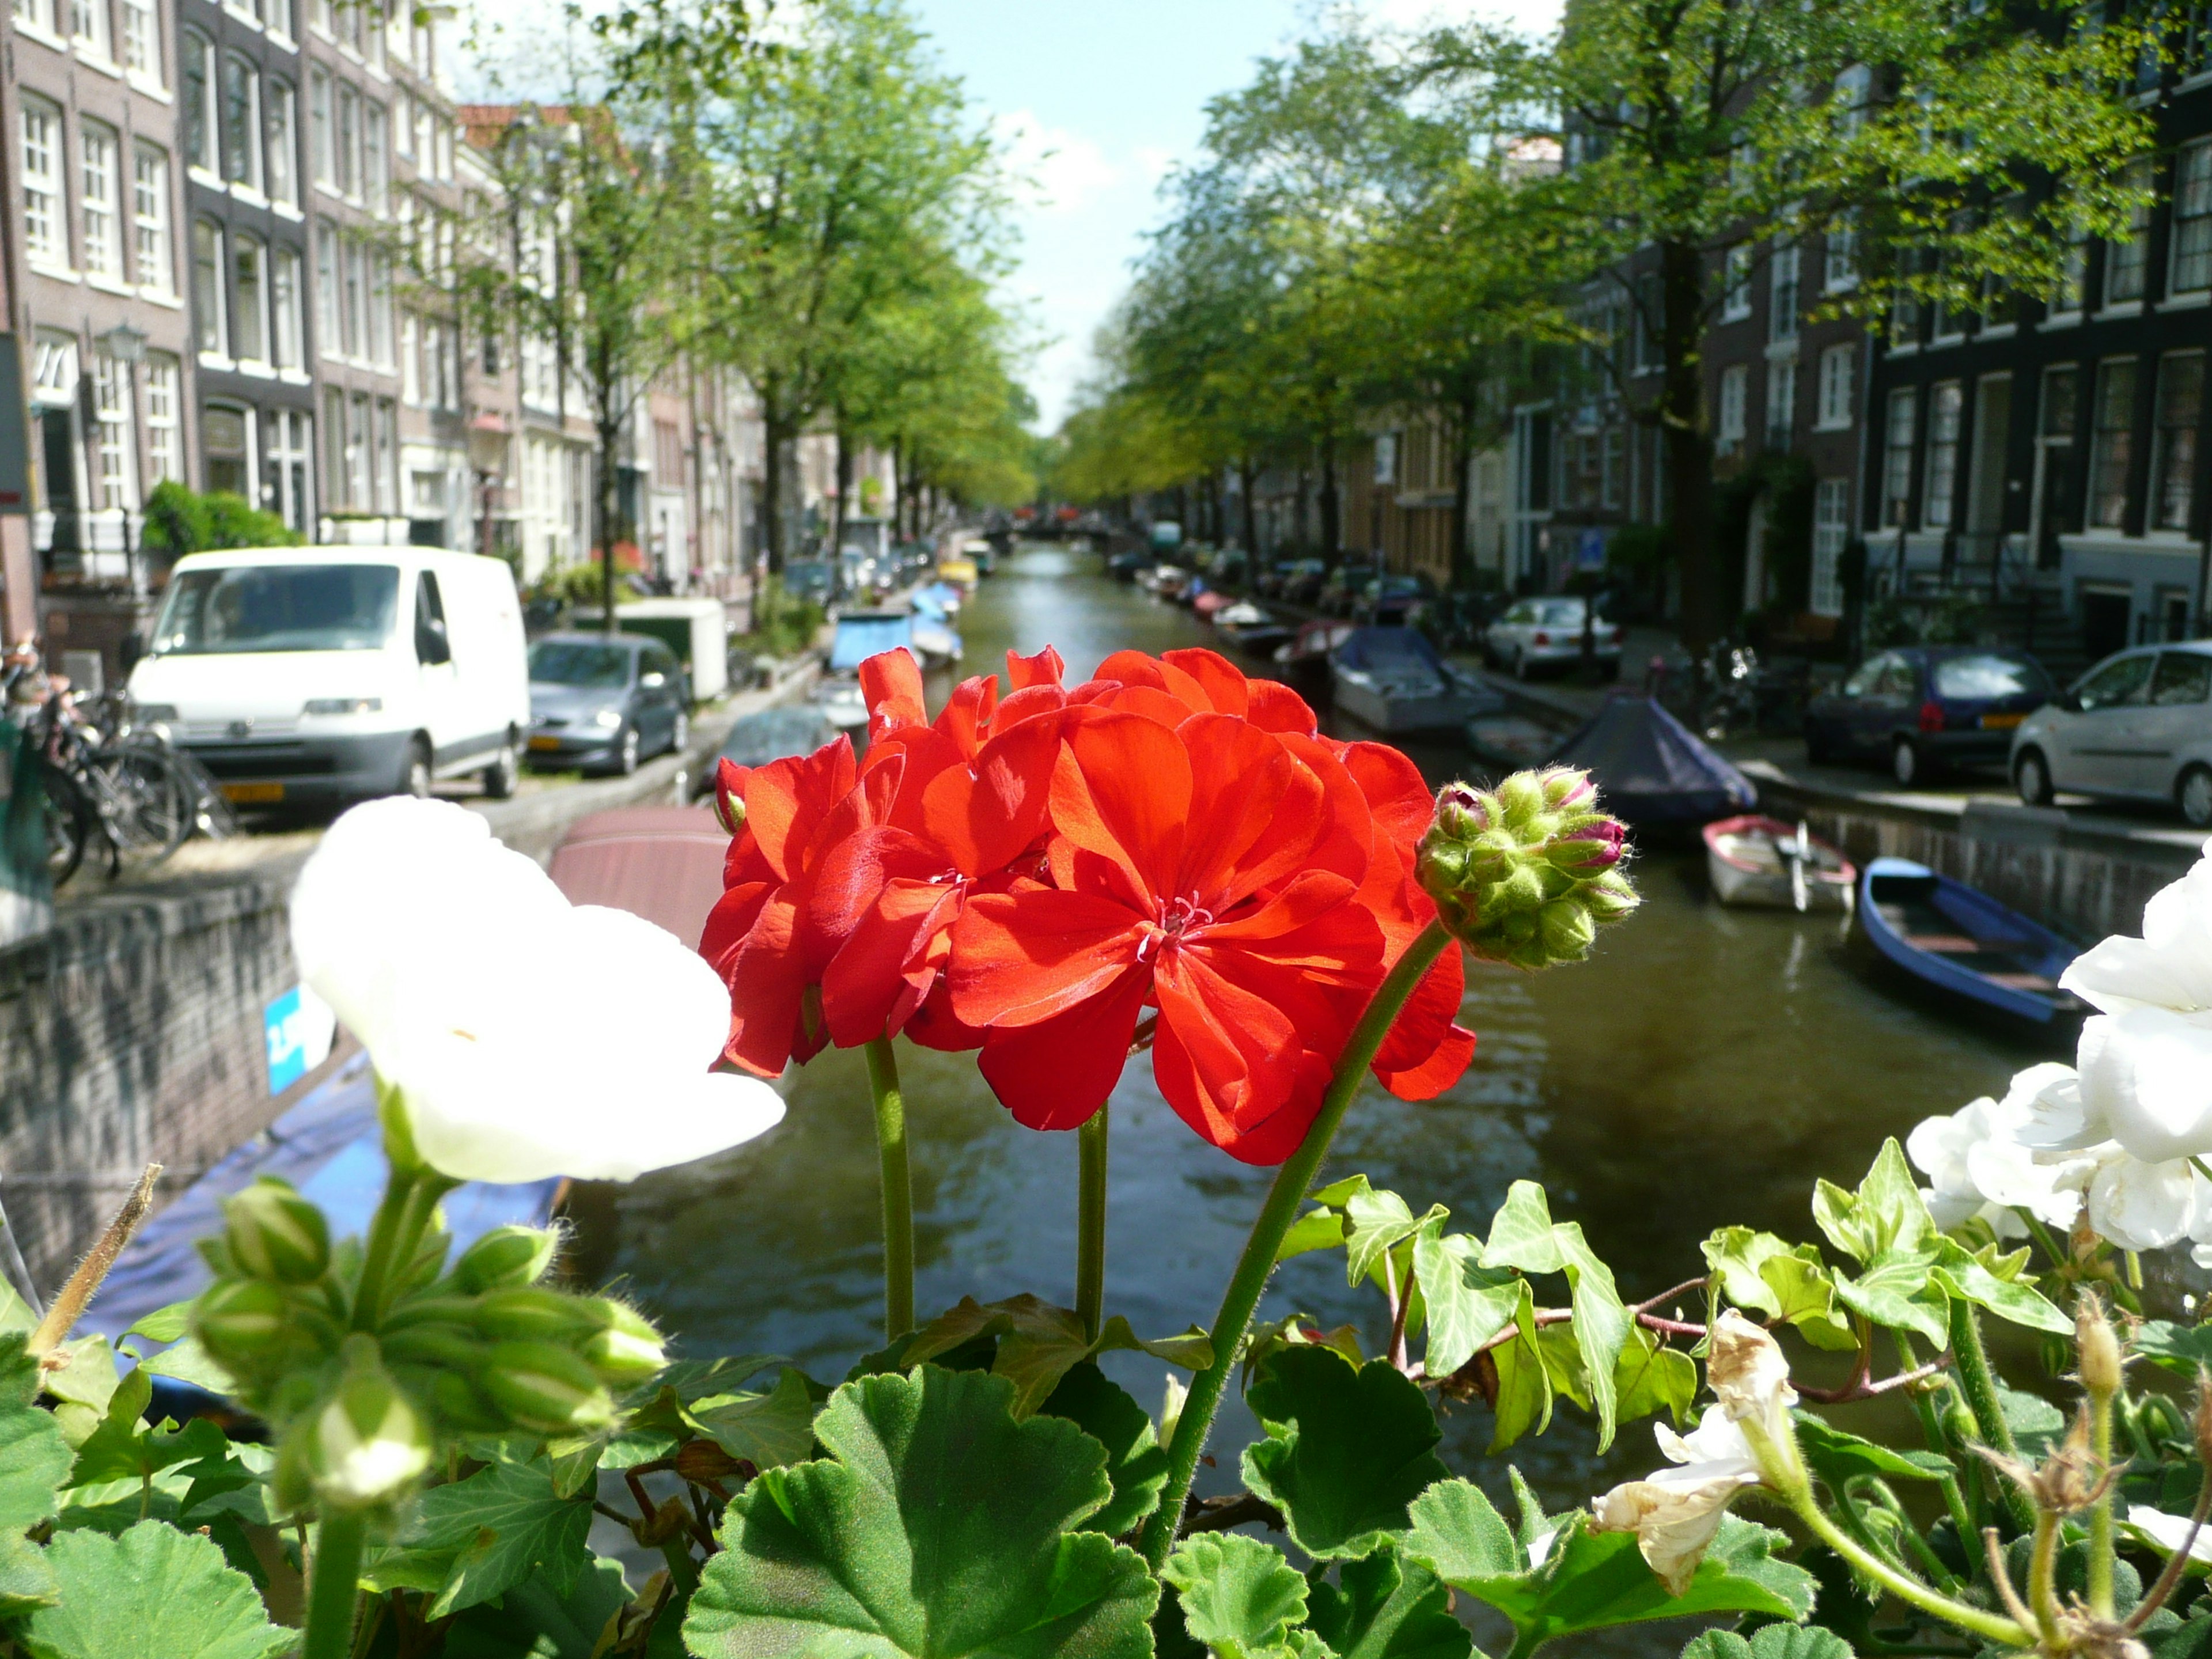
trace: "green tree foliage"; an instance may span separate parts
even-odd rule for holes
[[[277,515],[252,507],[244,497],[228,490],[200,494],[174,480],[163,480],[149,493],[145,506],[144,547],[179,556],[198,550],[299,544],[303,538]]]

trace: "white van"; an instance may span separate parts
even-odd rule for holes
[[[495,558],[416,547],[258,548],[186,556],[173,569],[157,623],[128,681],[142,723],[162,725],[216,776],[229,799],[242,805],[347,801],[398,793],[428,794],[433,780],[479,773],[494,797],[513,793],[530,714],[527,660],[520,609],[509,567]]]

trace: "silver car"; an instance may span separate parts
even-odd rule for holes
[[[2056,791],[2117,799],[2172,802],[2194,828],[2212,828],[2212,640],[2127,649],[2093,666],[2069,689],[2027,717],[2014,736],[2009,756],[2012,775],[2021,800],[2031,805],[2046,804]]]
[[[1527,679],[1537,667],[1569,665],[1582,659],[1587,602],[1578,596],[1524,599],[1512,605],[1486,629],[1483,637],[1483,656],[1493,665],[1507,667],[1518,678]],[[1595,621],[1593,652],[1601,672],[1609,678],[1618,675],[1621,654],[1621,629],[1601,616]]]

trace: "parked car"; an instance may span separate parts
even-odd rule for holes
[[[1355,597],[1365,585],[1379,574],[1372,564],[1346,561],[1330,571],[1320,588],[1317,603],[1325,612],[1333,616],[1349,617]]]
[[[1885,763],[1900,784],[1917,783],[1950,766],[2002,762],[2022,719],[2049,699],[2055,688],[2039,661],[2022,652],[1981,647],[1917,647],[1885,651],[1859,664],[1836,690],[1813,698],[1807,707],[1804,730],[1808,760],[1859,759]]]
[[[1418,622],[1421,611],[1436,601],[1437,591],[1433,580],[1422,573],[1383,575],[1370,581],[1353,600],[1352,618],[1362,623],[1380,625],[1411,625]]]
[[[1553,596],[1521,599],[1510,605],[1482,632],[1482,651],[1486,662],[1510,669],[1517,678],[1528,679],[1540,667],[1567,665],[1582,661],[1585,629],[1590,631],[1593,654],[1601,672],[1608,678],[1618,676],[1622,649],[1620,628],[1599,614],[1592,623],[1585,599],[1575,596]]]
[[[646,757],[685,746],[689,740],[689,688],[674,654],[657,639],[617,634],[560,634],[541,639],[531,647],[529,670],[532,723],[527,750],[532,763],[562,769],[583,768],[628,775]]]
[[[837,595],[837,580],[836,568],[824,560],[793,560],[787,563],[782,576],[783,590],[793,598],[809,599],[825,605]]]
[[[2125,650],[2092,667],[2070,688],[2028,716],[2013,735],[2008,761],[2021,799],[2031,805],[2046,804],[2057,790],[2113,799],[2172,802],[2193,828],[2212,828],[2212,641]]]
[[[509,568],[499,559],[425,548],[271,548],[188,555],[174,566],[151,638],[128,682],[142,724],[167,724],[175,740],[217,779],[227,799],[241,805],[339,804],[398,792],[427,796],[434,780],[477,774],[494,797],[513,793],[530,710],[521,609]]]

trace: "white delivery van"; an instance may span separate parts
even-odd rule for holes
[[[479,773],[495,797],[512,793],[530,714],[526,651],[520,605],[508,565],[495,558],[419,547],[261,548],[189,555],[174,566],[152,635],[131,672],[128,687],[143,723],[162,725],[214,775],[230,799],[242,805],[339,802],[399,793],[428,793],[433,780]]]

